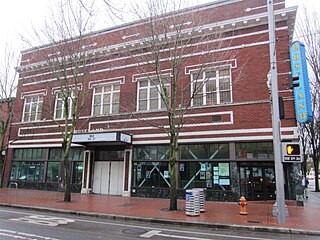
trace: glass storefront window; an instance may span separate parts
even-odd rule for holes
[[[13,162],[12,167],[11,173],[10,180],[31,181],[39,182],[43,181],[44,173],[44,162]]]
[[[273,146],[272,142],[256,142],[254,143],[236,143],[236,157],[239,159],[273,159]]]
[[[83,148],[71,148],[69,154],[69,160],[76,161],[83,160],[83,156],[84,152]],[[63,160],[63,149],[61,148],[50,148],[49,155],[49,160]]]
[[[169,167],[169,163],[167,162],[135,162],[134,164],[133,183],[133,187],[162,187],[169,188],[170,186]]]
[[[73,166],[72,181],[73,184],[81,185],[82,183],[82,178],[83,166],[83,162],[74,162]]]
[[[133,160],[167,160],[169,157],[169,146],[167,145],[149,145],[147,146],[143,146],[135,147],[134,149]]]
[[[46,153],[46,149],[42,148],[31,148],[29,149],[15,149],[13,155],[13,160],[41,160],[45,159]]]
[[[54,183],[58,182],[59,176],[59,174],[60,162],[48,162],[47,173],[47,182],[56,182]]]
[[[195,160],[206,159],[211,159],[209,160],[216,159],[228,159],[229,157],[229,144],[225,143],[227,144],[200,144],[184,145],[180,145],[180,159],[186,160],[189,159]]]
[[[205,188],[209,190],[231,190],[230,164],[226,162],[179,162],[180,183],[179,187],[182,189],[201,188]]]

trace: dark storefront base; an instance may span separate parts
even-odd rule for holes
[[[166,188],[143,188],[139,187],[141,188],[133,188],[131,192],[131,196],[133,197],[152,198],[169,198],[170,194],[170,189]],[[216,191],[208,190],[210,191],[206,191],[206,200],[211,201],[236,202],[239,200],[239,196],[237,193],[230,191]],[[177,189],[178,199],[185,199],[185,191],[187,190],[183,190],[179,189],[178,191]]]
[[[48,183],[36,182],[18,181],[11,181],[10,183],[9,181],[8,187],[15,188],[16,186],[20,189],[30,189],[35,190],[54,191],[60,191],[60,192],[64,191],[63,188],[59,188],[59,184],[57,183]],[[81,185],[78,185],[72,184],[72,192],[75,193],[80,193],[81,191]]]

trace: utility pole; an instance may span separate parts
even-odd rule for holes
[[[276,58],[276,49],[275,26],[273,0],[267,0],[268,12],[269,39],[270,57],[271,88],[272,106],[272,119],[273,137],[274,159],[275,163],[276,181],[276,200],[277,206],[278,224],[286,224],[285,208],[284,187],[283,167],[282,162],[281,152],[280,125],[279,110],[278,87],[277,65]]]

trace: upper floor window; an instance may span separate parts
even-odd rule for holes
[[[230,68],[219,68],[215,69],[209,69],[203,72],[199,73],[194,73],[191,75],[192,87],[192,91],[194,94],[193,102],[193,106],[212,105],[227,103],[231,102],[231,73]]]
[[[162,94],[166,88],[167,93],[169,93],[170,82],[170,78],[168,77],[163,77],[162,80],[162,85],[159,80],[159,79],[155,77],[156,78],[149,78],[138,81],[138,111],[149,110],[156,110],[165,108],[165,104],[161,96],[161,92]]]
[[[43,96],[39,95],[37,96],[26,96],[24,99],[23,119],[23,123],[24,122],[36,121],[41,120],[42,109],[43,103]]]
[[[55,113],[54,118],[59,120],[60,119],[64,119],[65,115],[65,107],[63,94],[60,92],[56,93],[55,109]],[[72,117],[71,116],[71,112],[73,104],[74,92],[75,91],[71,91],[71,95],[69,96],[67,101],[68,111],[68,118]]]
[[[120,87],[120,84],[107,84],[109,85],[99,86],[94,86],[93,103],[93,115],[105,115],[119,112]]]

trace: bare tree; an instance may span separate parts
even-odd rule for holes
[[[40,47],[34,47],[35,57],[42,60],[44,67],[41,71],[43,79],[47,79],[46,84],[54,93],[53,98],[48,100],[46,105],[41,106],[42,110],[54,117],[53,121],[61,126],[62,134],[62,141],[64,173],[64,201],[71,202],[71,190],[70,167],[69,155],[73,136],[75,132],[76,126],[83,109],[88,93],[87,85],[89,78],[89,62],[92,57],[92,51],[90,51],[95,45],[90,38],[86,34],[92,31],[94,24],[94,1],[89,5],[84,5],[84,1],[72,0],[60,0],[56,6],[51,9],[51,17],[46,20],[41,31],[34,29],[35,40],[32,41],[24,39],[32,47],[37,39],[41,39]],[[52,108],[55,101],[55,109]]]
[[[305,124],[301,126],[304,137],[301,138],[304,148],[304,154],[312,157],[313,165],[315,172],[315,190],[319,192],[319,173],[320,151],[320,103],[319,105],[320,97],[320,37],[319,33],[320,27],[319,15],[315,12],[309,13],[305,7],[303,13],[303,17],[300,19],[298,27],[297,35],[306,46],[307,61],[309,65],[309,76],[311,95],[313,110],[313,119],[311,123]]]
[[[4,157],[2,153],[6,148],[6,141],[8,138],[10,124],[13,116],[14,96],[16,91],[17,81],[17,75],[16,68],[19,63],[19,58],[17,54],[6,44],[3,55],[4,59],[0,63],[0,152],[1,150],[0,159],[0,163],[1,169],[0,167],[1,174],[5,168],[4,163],[2,158]],[[2,173],[1,178],[0,183],[2,183]]]
[[[215,74],[219,64],[227,57],[231,57],[232,53],[218,50],[230,45],[230,41],[221,41],[220,39],[223,34],[218,29],[210,29],[210,31],[205,31],[206,20],[200,14],[195,11],[188,11],[183,14],[178,14],[182,6],[182,1],[169,1],[151,0],[147,2],[146,9],[142,9],[141,5],[134,8],[134,12],[138,17],[142,23],[142,27],[138,29],[141,47],[134,51],[132,57],[136,63],[139,77],[152,84],[153,90],[150,90],[149,97],[155,100],[148,103],[143,99],[143,95],[148,94],[142,91],[138,93],[140,97],[137,104],[138,111],[157,109],[163,110],[163,114],[167,116],[165,122],[157,122],[147,121],[149,125],[161,130],[167,134],[169,139],[170,204],[168,210],[177,210],[177,172],[178,167],[177,162],[179,158],[179,143],[178,145],[179,134],[182,130],[184,126],[184,117],[186,113],[192,111],[191,106],[199,106],[203,104],[203,101],[207,101],[209,105],[214,103],[216,99],[215,95],[216,87],[208,83],[208,80]],[[190,75],[186,76],[185,69],[189,62],[197,63],[193,70],[190,70]],[[228,88],[230,91],[230,83],[226,83],[224,87],[226,92],[224,101],[228,102],[230,95],[228,95]],[[229,69],[225,68],[225,74],[230,74]],[[207,90],[206,98],[202,97]],[[134,32],[131,34],[138,34]]]

